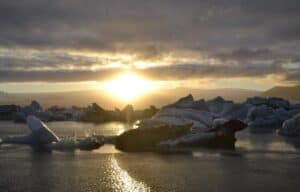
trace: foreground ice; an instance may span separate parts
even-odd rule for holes
[[[162,150],[169,149],[175,147],[202,147],[225,148],[234,148],[235,140],[235,132],[244,129],[247,125],[242,122],[238,120],[227,120],[223,119],[216,122],[216,126],[211,128],[205,129],[191,129],[192,124],[184,125],[164,125],[154,126],[150,128],[143,128],[133,129],[125,132],[116,138],[116,147],[121,150],[128,151],[143,151]]]
[[[37,150],[47,151],[54,150],[73,150],[77,149],[86,150],[90,150],[98,148],[104,144],[104,139],[101,137],[89,137],[82,140],[78,140],[73,138],[60,139],[49,127],[35,116],[29,116],[26,118],[28,127],[31,131],[30,135],[12,137],[8,137],[4,138],[2,142],[6,144],[19,144],[28,145]]]

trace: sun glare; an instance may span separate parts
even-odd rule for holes
[[[127,72],[127,73],[122,74],[114,79],[110,81],[104,83],[104,88],[107,92],[115,97],[116,97],[123,100],[130,101],[135,99],[148,93],[154,89],[155,87],[154,83],[139,76],[132,73]]]

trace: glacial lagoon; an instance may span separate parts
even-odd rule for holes
[[[49,153],[39,153],[32,151],[30,147],[13,145],[0,145],[0,191],[131,191],[234,191],[300,191],[299,181],[300,177],[300,143],[297,139],[278,136],[275,131],[254,132],[247,129],[237,134],[236,150],[232,151],[220,150],[192,149],[172,154],[161,154],[149,152],[139,153],[126,153],[118,151],[111,145],[106,145],[97,150],[89,151],[62,152],[56,151]],[[67,121],[68,122],[51,122],[47,124],[59,137],[76,137],[80,138],[92,135],[117,135],[126,130],[131,129],[132,125],[116,122],[98,124]],[[28,130],[26,124],[16,124],[10,121],[0,121],[0,137],[26,134]]]

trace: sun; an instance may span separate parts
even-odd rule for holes
[[[126,101],[130,101],[142,96],[148,93],[154,89],[155,89],[155,85],[152,81],[144,79],[144,78],[133,73],[127,72],[125,73],[120,75],[114,79],[110,81],[104,82],[104,87],[105,91],[106,91],[113,96]]]

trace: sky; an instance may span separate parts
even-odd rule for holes
[[[168,87],[179,86],[194,88],[238,88],[264,90],[279,85],[290,86],[300,83],[300,0],[163,0],[151,0],[147,1],[135,0],[90,0],[86,1],[78,0],[67,1],[63,0],[29,0],[25,1],[15,0],[0,0],[0,90],[8,92],[39,92],[90,89],[123,73],[128,71]]]

